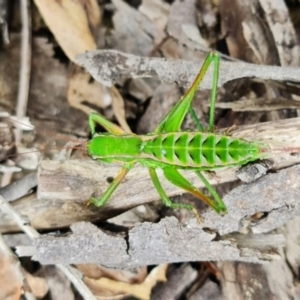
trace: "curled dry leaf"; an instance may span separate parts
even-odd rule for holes
[[[65,53],[72,62],[74,59],[75,55],[89,50],[96,49],[96,44],[90,29],[90,26],[95,29],[99,26],[100,20],[100,11],[96,0],[70,0],[52,1],[34,0],[34,1],[40,12],[45,22],[54,35],[57,41],[63,49]]]
[[[112,97],[112,104],[115,115],[118,121],[123,129],[128,132],[131,132],[131,130],[128,125],[125,118],[125,112],[124,101],[121,95],[117,89],[113,86],[109,88],[110,90],[110,94]]]
[[[157,0],[143,0],[141,6],[139,7],[139,11],[144,15],[148,17],[153,23],[156,29],[154,39],[155,44],[158,44],[166,37],[165,28],[166,25],[168,20],[168,16],[170,12],[170,5],[169,3]]]
[[[84,277],[92,279],[99,279],[103,277],[109,278],[116,281],[120,281],[125,282],[130,284],[137,283],[142,283],[147,276],[147,267],[142,267],[130,269],[123,269],[125,270],[107,268],[103,266],[95,264],[77,264],[76,267],[83,273]]]
[[[167,264],[162,264],[151,270],[151,271],[142,283],[138,284],[132,284],[124,282],[116,281],[115,280],[103,277],[97,280],[89,279],[85,279],[85,282],[90,288],[96,296],[111,295],[131,295],[139,299],[146,300],[150,299],[152,288],[156,285],[158,281],[166,281]]]
[[[152,50],[154,46],[153,37],[157,36],[156,35],[156,29],[152,22],[144,15],[137,10],[132,7],[123,0],[112,0],[112,2],[116,10],[116,11],[113,17],[113,21],[114,29],[111,36],[107,37],[107,42],[109,47],[113,49],[117,49],[123,51],[127,53],[132,53],[143,56],[147,56]]]
[[[285,1],[281,0],[274,1],[268,0],[256,0],[252,1],[234,0],[224,0],[220,2],[220,9],[222,33],[226,38],[227,45],[230,53],[234,57],[253,62],[269,64],[280,64],[284,66],[299,66],[299,47],[296,41],[296,35]]]
[[[98,28],[100,23],[100,11],[96,0],[88,0],[82,1],[76,0],[48,1],[34,0],[39,9],[42,16],[67,56],[73,62],[76,55],[87,51],[96,49],[96,43],[90,28],[95,32]],[[71,105],[83,111],[88,114],[94,111],[82,102],[87,101],[91,106],[104,108],[108,103],[112,102],[116,117],[120,124],[126,131],[131,131],[125,120],[124,102],[118,91],[113,87],[108,89],[97,82],[89,83],[87,79],[88,75],[83,75],[81,71],[78,71],[70,78],[68,92],[68,100]]]
[[[259,4],[260,4],[265,13],[264,15],[273,37],[275,41],[275,43],[279,56],[281,65],[286,66],[299,66],[300,61],[299,50],[299,46],[297,42],[297,35],[290,16],[290,11],[288,10],[286,2],[283,0],[271,1],[273,0],[259,0]]]
[[[27,281],[31,291],[31,293],[39,299],[45,297],[49,289],[45,278],[34,276],[29,273],[30,272],[25,272],[25,277]]]
[[[20,299],[22,294],[23,294],[23,282],[22,278],[20,278],[19,274],[16,270],[14,265],[13,265],[8,257],[1,252],[0,253],[0,299],[13,300],[18,300]]]
[[[70,75],[68,85],[67,95],[68,101],[70,105],[83,111],[88,115],[93,111],[92,107],[103,109],[112,104],[112,100],[108,90],[106,87],[96,81],[92,80],[90,75],[77,67],[75,71]]]
[[[207,42],[203,39],[198,28],[195,11],[195,1],[193,0],[184,1],[176,0],[172,5],[170,13],[168,20],[167,29],[168,34],[173,37],[181,43],[185,45],[191,49],[207,50],[208,48]]]
[[[118,90],[113,86],[107,87],[96,81],[92,80],[90,75],[82,70],[83,69],[76,68],[76,71],[70,76],[69,81],[67,95],[68,100],[70,105],[83,111],[88,115],[92,112],[96,112],[94,108],[104,109],[111,105],[112,105],[114,113],[119,123],[124,130],[128,132],[132,132],[131,131],[125,119],[125,112],[124,101]]]

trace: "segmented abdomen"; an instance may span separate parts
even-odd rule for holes
[[[171,133],[145,136],[141,136],[142,140],[141,153],[141,157],[148,158],[166,163],[184,167],[218,167],[236,164],[242,164],[259,158],[260,149],[257,143],[253,143],[223,135],[218,135],[210,133],[190,132],[179,132],[177,133]]]

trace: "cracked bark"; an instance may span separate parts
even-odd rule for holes
[[[89,223],[83,222],[74,223],[71,227],[72,233],[66,237],[42,236],[36,240],[35,246],[17,246],[17,252],[19,256],[24,256],[32,255],[32,259],[39,261],[44,264],[62,263],[66,264],[83,263],[95,263],[112,268],[129,268],[164,263],[191,261],[228,260],[262,263],[279,257],[283,243],[283,238],[281,234],[247,236],[246,240],[241,234],[228,236],[223,239],[216,239],[216,233],[205,231],[194,220],[186,225],[181,225],[175,217],[164,219],[156,224],[146,222],[138,224],[127,233],[116,234],[108,233]]]
[[[114,50],[97,50],[87,52],[76,57],[76,63],[85,67],[90,74],[98,81],[107,86],[112,86],[113,83],[124,78],[147,77],[157,76],[160,81],[165,82],[177,82],[179,86],[188,87],[198,73],[204,61],[200,61],[196,63],[182,60],[175,60],[160,58],[149,58],[136,56],[124,53]],[[299,82],[300,72],[298,68],[258,65],[237,61],[231,62],[223,61],[220,65],[218,86],[222,86],[225,83],[236,79],[245,78],[256,78],[270,80],[292,81]],[[211,67],[208,71],[201,84],[201,89],[211,89],[212,76],[213,72]]]

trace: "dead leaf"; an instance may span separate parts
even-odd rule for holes
[[[90,28],[94,31],[98,29],[100,22],[100,11],[96,0],[71,0],[51,1],[35,0],[35,3],[49,28],[64,51],[72,62],[75,56],[90,50],[96,49],[96,43]],[[93,106],[104,108],[112,102],[114,111],[117,119],[124,130],[130,132],[130,129],[126,122],[125,117],[124,103],[122,98],[118,91],[113,87],[107,88],[96,82],[90,85],[88,80],[89,76],[77,71],[76,75],[71,78],[69,82],[68,95],[68,101],[73,107],[83,110],[86,114],[90,114],[93,110],[87,105],[82,104],[84,101],[88,102]]]
[[[186,45],[189,49],[200,49],[198,50],[208,49],[208,45],[206,40],[204,40],[199,31],[195,11],[195,0],[182,1],[178,0],[172,4],[167,24],[167,30],[168,34],[177,40],[182,44]]]
[[[132,53],[137,55],[146,56],[152,51],[154,44],[153,37],[157,36],[156,35],[156,29],[152,22],[144,15],[122,0],[112,0],[112,4],[115,6],[116,11],[113,17],[113,21],[114,29],[111,35],[107,37],[107,41],[108,47],[126,52],[127,53]]]
[[[45,278],[34,276],[27,272],[25,272],[25,277],[30,288],[32,294],[39,299],[44,297],[47,293],[49,289],[48,285]]]
[[[69,78],[67,94],[67,98],[70,105],[83,111],[87,114],[87,115],[96,110],[91,109],[91,107],[102,109],[106,108],[113,103],[109,91],[109,89],[104,86],[96,81],[92,79],[90,75],[81,69],[77,67],[72,73]]]
[[[92,112],[97,112],[97,108],[104,109],[111,105],[112,105],[114,113],[119,123],[124,130],[131,133],[131,130],[126,122],[125,113],[124,101],[118,90],[114,86],[110,87],[107,87],[96,81],[91,79],[91,75],[76,67],[75,70],[72,74],[69,79],[68,89],[67,94],[67,98],[70,105],[85,112],[88,116]]]
[[[121,281],[127,283],[133,284],[134,283],[142,283],[145,279],[147,275],[147,267],[143,267],[131,269],[125,270],[127,269],[113,269],[105,267],[100,265],[94,264],[77,264],[76,267],[82,272],[85,277],[92,279],[96,279],[96,280],[101,278],[104,277],[117,281]]]
[[[144,15],[148,17],[153,23],[156,29],[154,39],[155,44],[158,44],[166,37],[165,28],[167,24],[168,18],[170,11],[170,4],[159,0],[143,0],[141,6],[139,7],[139,11]]]
[[[110,93],[112,97],[112,104],[114,113],[119,123],[123,129],[127,132],[131,132],[131,130],[128,125],[126,121],[125,115],[125,111],[124,102],[123,98],[117,89],[113,86],[108,89],[110,89]]]
[[[14,266],[9,259],[9,258],[2,253],[0,253],[0,299],[11,300],[18,300],[20,299],[22,294],[23,294],[23,280],[18,274]]]
[[[95,30],[98,28],[100,21],[101,14],[96,0],[66,0],[54,1],[34,0],[34,1],[40,12],[45,22],[54,35],[57,41],[71,61],[73,61],[75,56],[86,51],[96,49],[96,44],[90,28],[90,26]]]
[[[110,279],[102,277],[101,279],[97,280],[90,279],[86,278],[85,282],[93,292],[97,296],[103,296],[104,290],[106,295],[131,295],[139,299],[146,300],[150,299],[152,288],[156,285],[158,281],[166,281],[166,273],[168,265],[167,264],[163,264],[154,268],[149,274],[146,278],[144,282],[140,284],[133,284],[117,281]]]
[[[52,265],[48,265],[46,266],[42,266],[42,267],[36,274],[40,273],[40,274],[45,276],[47,283],[49,287],[49,294],[51,295],[51,299],[55,299],[74,300],[74,295],[73,286],[71,286],[71,282],[68,279],[60,269]]]

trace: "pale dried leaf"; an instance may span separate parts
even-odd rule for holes
[[[95,264],[77,264],[76,267],[82,272],[85,277],[85,278],[96,279],[96,280],[105,277],[116,281],[120,281],[132,284],[133,283],[140,283],[144,281],[148,274],[147,272],[147,268],[143,267],[131,269],[124,270],[107,268],[103,266]]]
[[[280,59],[281,65],[284,66],[291,66],[298,67],[300,63],[300,51],[299,46],[297,42],[297,37],[294,26],[290,17],[290,11],[288,10],[286,2],[283,0],[259,0],[261,7],[265,12],[264,16],[272,33]]]
[[[114,113],[119,123],[124,130],[128,132],[132,132],[131,131],[126,121],[125,114],[124,101],[118,90],[114,86],[110,87],[107,87],[96,81],[92,79],[90,75],[78,67],[75,67],[69,79],[67,94],[67,98],[70,105],[85,112],[88,115],[93,112],[97,112],[96,108],[104,109],[111,105],[113,106]]]
[[[56,39],[70,60],[73,61],[76,55],[86,51],[96,49],[96,44],[90,29],[90,25],[94,24],[95,28],[100,22],[100,11],[96,0],[70,0],[52,1],[34,0],[34,1],[40,12],[45,22],[54,35]]]
[[[285,253],[290,266],[293,270],[294,274],[296,274],[296,276],[300,276],[300,242],[299,244],[300,238],[300,234],[299,230],[295,230],[295,228],[300,228],[300,216],[299,216],[288,222],[284,228],[284,234],[286,238]]]
[[[143,0],[141,6],[139,6],[139,11],[146,16],[152,21],[156,28],[156,33],[154,37],[154,41],[157,45],[158,44],[166,37],[165,28],[168,20],[168,16],[170,11],[170,4],[167,4],[169,3],[158,0]]]
[[[39,151],[35,148],[25,148],[21,146],[19,146],[18,149],[18,154],[22,154],[17,157],[17,165],[24,169],[29,170],[36,170],[38,167],[41,157],[41,155]]]
[[[109,93],[109,89],[98,82],[91,79],[90,75],[81,69],[76,69],[70,76],[68,85],[67,98],[70,105],[83,111],[88,115],[94,110],[89,107],[99,107],[99,109],[104,109],[112,104],[111,97]],[[90,105],[88,107],[87,103]]]
[[[137,100],[138,98],[139,103],[145,103],[146,100],[151,98],[153,95],[153,89],[151,85],[149,85],[147,81],[141,78],[137,78],[135,79],[130,81],[128,88],[129,88],[130,95],[134,96]],[[152,99],[151,103],[153,101]]]
[[[97,289],[99,289],[99,292],[103,292],[105,290],[114,295],[131,295],[139,299],[145,300],[149,300],[151,294],[152,288],[156,285],[158,281],[166,281],[166,274],[167,266],[165,263],[154,268],[145,279],[145,281],[139,284],[132,284],[124,282],[118,281],[103,277],[97,280],[92,280],[90,279],[85,281],[89,287],[90,284],[94,293],[98,296],[103,296],[97,293]]]
[[[208,48],[207,42],[203,39],[198,28],[195,11],[195,0],[191,0],[183,1],[177,0],[172,4],[167,26],[167,30],[168,34],[176,39],[180,43],[185,45],[191,49],[203,50],[207,50]]]
[[[107,38],[108,46],[111,48],[139,55],[146,56],[152,51],[154,44],[153,38],[156,34],[156,29],[153,23],[144,15],[137,10],[132,7],[124,1],[120,0],[112,0],[113,5],[114,4],[116,11],[113,17],[114,26],[114,30],[111,36]]]
[[[55,266],[42,266],[42,267],[39,271],[40,274],[46,277],[47,283],[49,287],[49,292],[53,300],[55,299],[74,300],[75,298],[74,293],[74,289],[70,281],[60,269]]]
[[[126,121],[125,115],[125,111],[124,102],[123,98],[117,89],[113,86],[109,88],[112,98],[112,104],[114,113],[119,123],[123,129],[127,132],[131,132],[131,130]]]
[[[22,294],[23,294],[23,280],[24,279],[20,278],[19,274],[16,270],[14,265],[13,265],[8,257],[1,252],[0,253],[0,299],[11,300],[18,300],[20,299]]]
[[[31,293],[39,299],[44,297],[47,293],[49,289],[48,285],[45,278],[34,276],[29,273],[30,272],[25,272],[25,277],[27,281],[30,288]]]

